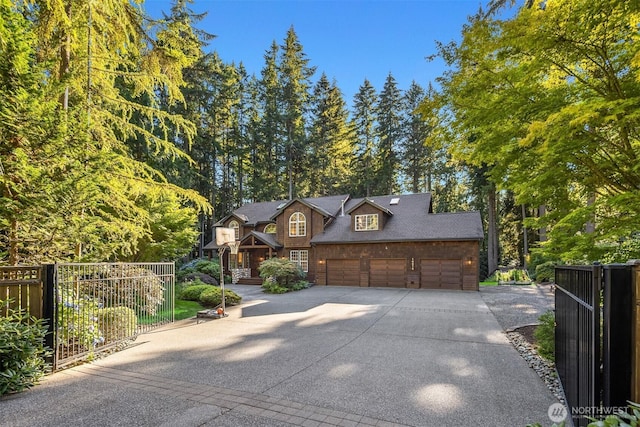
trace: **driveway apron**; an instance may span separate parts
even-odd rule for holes
[[[121,425],[177,426],[384,425],[435,426],[479,425],[486,426],[523,426],[532,422],[549,423],[546,410],[557,401],[511,345],[478,292],[342,287],[316,287],[284,295],[264,295],[258,287],[236,285],[229,287],[244,297],[242,306],[228,308],[229,318],[196,322],[193,318],[138,337],[132,346],[107,357],[53,374],[32,390],[0,399],[0,426],[114,426]]]

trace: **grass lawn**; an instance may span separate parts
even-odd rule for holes
[[[175,302],[175,308],[174,315],[176,321],[196,316],[197,312],[204,309],[198,302],[194,301],[190,301],[177,299]]]
[[[489,280],[488,278],[488,280],[480,282],[479,283],[480,286],[498,286],[498,282],[497,281]]]

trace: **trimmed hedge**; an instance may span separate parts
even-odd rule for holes
[[[200,297],[203,292],[210,289],[215,287],[212,285],[202,284],[201,281],[199,285],[196,280],[195,284],[187,286],[180,292],[180,299],[184,300],[193,301],[200,301]]]
[[[128,307],[119,306],[121,307],[110,307],[99,310],[98,315],[98,320],[104,339],[105,344],[117,341],[131,337],[136,334],[137,326],[137,317],[135,311]]]
[[[221,288],[217,287],[211,287],[210,285],[209,289],[204,290],[200,295],[199,301],[205,306],[216,306],[221,304],[222,300],[222,293]],[[235,305],[241,302],[241,297],[231,290],[225,289],[225,305]]]

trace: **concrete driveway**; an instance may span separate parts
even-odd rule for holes
[[[228,309],[229,318],[196,322],[191,319],[138,337],[134,346],[94,362],[56,373],[30,391],[0,399],[0,426],[132,426],[274,426],[299,425],[522,426],[535,421],[548,425],[547,409],[556,400],[508,341],[478,292],[338,287],[316,287],[285,295],[264,295],[259,287],[234,285],[229,287],[244,297],[243,305]]]

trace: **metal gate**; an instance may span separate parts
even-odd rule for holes
[[[54,370],[79,360],[87,359],[135,338],[138,334],[173,321],[175,300],[174,277],[175,268],[173,263],[101,263],[97,264],[52,264],[40,266],[0,267],[0,300],[12,301],[6,307],[16,310],[25,310],[30,316],[46,319],[49,329],[44,342],[53,352],[52,366]],[[0,316],[7,315],[6,309]]]
[[[555,358],[556,366],[575,425],[582,426],[590,422],[583,415],[596,416],[606,415],[609,409],[625,406],[631,395],[632,359],[633,265],[617,265],[565,266],[555,268],[556,291],[555,296]]]
[[[45,303],[53,308],[50,318],[55,319],[54,365],[55,369],[83,359],[90,359],[98,353],[109,350],[126,341],[134,339],[139,333],[148,331],[158,326],[173,322],[175,297],[174,284],[174,263],[116,263],[74,264],[54,264],[51,283],[46,284],[53,287],[52,301]]]

